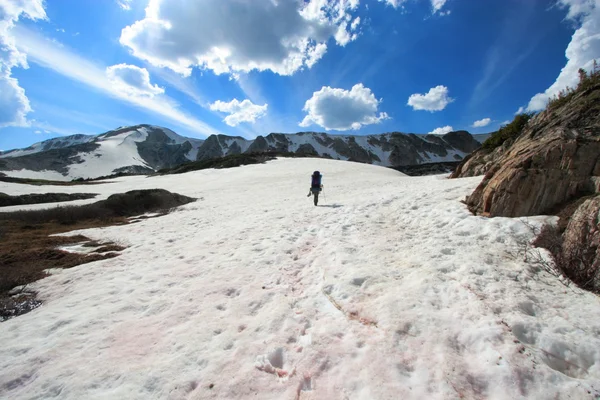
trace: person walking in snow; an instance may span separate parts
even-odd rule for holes
[[[322,180],[322,176],[319,171],[314,171],[311,177],[311,187],[307,197],[314,196],[314,205],[317,206],[319,193],[323,190]]]

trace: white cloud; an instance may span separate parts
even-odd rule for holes
[[[450,13],[448,12],[442,12],[441,10],[444,6],[446,4],[447,0],[431,0],[432,12],[433,14],[440,13],[440,15],[447,15]]]
[[[266,115],[268,104],[265,104],[261,106],[253,103],[250,100],[246,99],[241,102],[234,98],[231,102],[224,102],[219,100],[209,106],[212,111],[217,111],[230,114],[223,120],[227,125],[235,127],[236,126],[243,122],[247,122],[254,123],[258,119]]]
[[[326,53],[328,41],[333,38],[342,46],[355,39],[359,23],[351,23],[351,14],[358,6],[360,0],[278,0],[229,1],[217,0],[191,1],[180,0],[150,0],[146,10],[146,18],[122,29],[120,42],[131,49],[133,55],[156,66],[168,68],[187,76],[195,66],[212,70],[215,74],[270,70],[281,75],[290,75],[305,67],[310,68]]]
[[[430,89],[428,93],[424,94],[412,94],[409,98],[407,104],[415,110],[424,110],[432,112],[443,110],[450,103],[454,101],[454,99],[450,98],[448,94],[448,88],[444,86],[440,85]]]
[[[179,125],[203,135],[217,134],[221,132],[179,109],[174,101],[165,95],[161,95],[152,97],[132,95],[121,91],[106,75],[106,67],[98,65],[74,53],[65,47],[58,46],[35,32],[23,27],[17,27],[14,31],[19,50],[26,51],[30,60],[42,66],[50,69],[69,78],[83,83],[115,98],[129,103],[151,114],[159,115],[168,119]]]
[[[121,9],[128,11],[131,10],[131,4],[132,0],[117,0],[117,4],[119,5]]]
[[[451,126],[443,126],[445,127],[440,127],[433,130],[434,131],[429,132],[429,134],[439,135],[443,135],[448,133],[454,131],[453,127]]]
[[[17,67],[28,68],[26,55],[17,49],[13,32],[16,22],[22,17],[33,19],[47,19],[43,5],[43,0],[0,0],[0,128],[8,126],[28,126],[27,115],[32,109],[23,88],[19,86],[18,80],[12,76],[12,68]]]
[[[591,14],[594,9],[598,4],[596,0],[557,0],[556,4],[560,7],[567,8],[567,18],[572,20],[576,20],[582,16]]]
[[[342,131],[354,129],[355,130],[359,129],[364,125],[376,124],[390,117],[384,112],[378,114],[378,108],[381,101],[376,98],[369,88],[365,88],[362,84],[355,84],[350,91],[338,88],[323,87],[318,91],[313,93],[313,96],[307,100],[303,109],[307,114],[299,126],[305,127],[315,124],[329,130],[338,130]]]
[[[397,8],[407,1],[408,0],[378,0],[379,2],[383,2],[390,6],[394,7],[392,8]]]
[[[472,127],[476,128],[488,126],[491,122],[491,119],[489,118],[483,118],[485,119],[478,120],[473,123]]]
[[[121,64],[106,67],[106,74],[109,80],[114,84],[116,89],[128,94],[136,96],[145,96],[152,97],[156,95],[164,93],[164,89],[151,84],[149,74],[147,70],[133,65]]]
[[[567,87],[576,87],[578,82],[578,69],[583,68],[589,71],[593,64],[593,59],[600,59],[600,0],[559,0],[558,4],[568,8],[567,18],[580,21],[580,26],[574,33],[565,53],[567,60],[567,64],[562,69],[559,75],[553,84],[542,93],[536,94],[530,101],[527,107],[527,111],[539,111],[545,108],[549,100]]]
[[[450,11],[443,12],[442,9],[448,0],[427,0],[430,2],[432,10],[432,14],[438,13],[442,16],[449,15]],[[407,2],[407,0],[378,0],[379,2],[383,2],[390,6],[394,8],[404,8],[403,4]]]

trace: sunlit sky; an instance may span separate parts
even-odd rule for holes
[[[476,134],[494,131],[521,110],[539,111],[553,94],[577,81],[577,68],[590,66],[594,58],[600,58],[600,0],[139,0],[0,0],[0,150],[22,147],[57,136],[80,133],[97,134],[120,126],[148,123],[167,127],[185,136],[201,138],[218,133],[251,138],[273,132],[321,131],[340,134],[367,134],[387,132],[441,133],[462,128]]]

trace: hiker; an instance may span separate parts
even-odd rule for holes
[[[318,202],[318,197],[323,188],[322,181],[322,176],[319,171],[314,171],[314,172],[311,177],[311,187],[307,196],[309,198],[312,194],[314,197],[314,205],[317,206]]]

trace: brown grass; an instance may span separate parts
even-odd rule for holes
[[[591,237],[584,238],[570,249],[566,249],[564,245],[563,233],[560,228],[549,225],[544,225],[532,244],[536,247],[546,248],[551,254],[554,262],[554,269],[582,289],[598,294],[600,294],[600,288],[595,280],[598,272],[594,262],[597,248],[591,245]]]
[[[52,268],[69,268],[94,261],[116,257],[124,248],[113,243],[101,243],[93,242],[81,235],[66,237],[53,235],[70,231],[101,227],[119,224],[129,224],[128,217],[149,212],[158,212],[163,216],[175,207],[194,201],[194,199],[160,189],[130,191],[124,194],[115,194],[105,200],[81,206],[58,207],[41,210],[0,213],[0,321],[25,313],[38,306],[40,302],[35,299],[35,293],[25,291],[15,294],[13,289],[33,282],[46,276],[45,270]],[[88,254],[78,254],[60,250],[59,247],[88,241],[87,246],[99,248]]]
[[[124,248],[113,244],[107,244],[89,255],[77,254],[59,250],[57,247],[89,241],[87,237],[79,235],[69,237],[57,236],[49,236],[73,230],[101,227],[117,223],[126,223],[125,217],[111,221],[86,221],[73,225],[68,226],[56,223],[33,225],[18,221],[3,221],[3,236],[0,242],[0,321],[29,311],[39,305],[39,301],[35,300],[35,293],[25,291],[16,297],[9,294],[13,288],[31,283],[46,276],[45,270],[51,268],[69,268],[94,261],[116,257]]]

